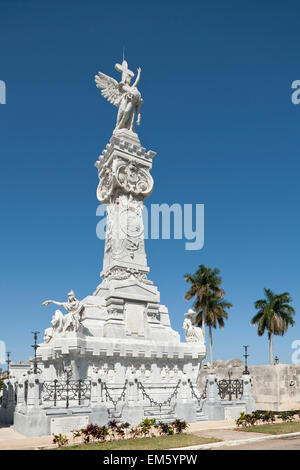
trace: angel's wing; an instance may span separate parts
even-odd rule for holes
[[[118,82],[114,79],[113,78],[108,76],[101,72],[98,72],[98,73],[95,77],[96,86],[101,89],[101,93],[109,102],[118,107],[120,102],[121,94],[119,90]]]

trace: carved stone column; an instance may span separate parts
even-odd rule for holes
[[[109,143],[96,163],[100,180],[97,191],[98,200],[106,206],[107,215],[105,249],[103,265],[101,276],[103,280],[96,290],[95,295],[105,296],[108,316],[104,329],[104,335],[110,337],[124,337],[134,335],[143,337],[147,334],[148,320],[152,322],[154,317],[159,315],[159,291],[148,278],[149,268],[147,264],[144,241],[143,204],[144,199],[151,194],[153,187],[153,181],[150,171],[152,167],[152,159],[155,153],[142,147],[136,134],[123,130],[114,133]]]
[[[97,190],[97,197],[100,202],[107,205],[107,223],[105,249],[103,268],[101,275],[103,279],[115,279],[120,280],[127,279],[132,276],[141,281],[145,281],[149,270],[144,247],[144,228],[142,210],[144,198],[150,195],[153,189],[153,180],[150,174],[152,166],[152,159],[155,153],[151,151],[147,152],[141,146],[138,138],[133,137],[132,133],[124,131],[113,136],[95,165],[98,169],[98,175],[100,180]]]

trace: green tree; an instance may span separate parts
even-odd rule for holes
[[[202,326],[204,341],[206,337],[205,330],[205,326],[206,310],[212,295],[215,295],[222,299],[225,295],[225,291],[221,288],[222,280],[219,275],[220,271],[218,268],[213,269],[201,264],[198,269],[194,274],[186,274],[184,277],[186,281],[191,284],[190,288],[185,295],[185,299],[188,300],[195,298],[194,308],[197,314],[201,312],[201,321],[197,322]]]
[[[213,349],[212,332],[212,328],[223,328],[225,324],[223,320],[228,319],[228,314],[226,310],[230,309],[233,305],[227,301],[222,299],[214,294],[212,294],[208,300],[207,304],[205,308],[205,322],[209,329],[209,351],[210,363],[213,364]],[[200,307],[198,315],[197,313],[194,321],[198,326],[202,326],[202,311]]]
[[[267,331],[269,340],[269,356],[270,364],[273,364],[273,335],[279,335],[283,336],[288,329],[289,326],[294,326],[295,323],[293,317],[295,313],[294,309],[290,304],[292,300],[289,293],[285,292],[281,294],[275,294],[271,289],[264,288],[266,299],[257,300],[254,304],[256,310],[258,311],[251,321],[251,325],[258,325],[258,335],[261,336]]]

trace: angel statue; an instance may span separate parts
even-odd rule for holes
[[[109,102],[118,107],[117,123],[116,124],[115,130],[126,129],[134,132],[134,116],[137,115],[137,125],[139,125],[141,117],[140,108],[143,102],[143,100],[137,86],[139,82],[141,73],[141,68],[137,68],[137,75],[134,83],[131,85],[131,81],[135,74],[128,68],[127,60],[123,60],[122,65],[118,64],[114,65],[116,70],[122,73],[122,77],[119,84],[114,78],[108,76],[101,72],[99,72],[95,77],[96,86],[101,89],[101,93]]]

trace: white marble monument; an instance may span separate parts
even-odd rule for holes
[[[45,300],[44,307],[53,304],[64,309],[65,314],[59,309],[52,313],[51,327],[45,330],[44,341],[37,350],[38,374],[29,373],[17,385],[19,391],[14,420],[15,428],[26,435],[48,434],[53,428],[57,432],[71,424],[74,428],[85,420],[101,425],[114,418],[136,424],[146,417],[155,417],[164,421],[180,418],[193,421],[201,418],[197,408],[199,403],[193,394],[197,381],[199,369],[206,352],[201,329],[194,327],[188,317],[183,322],[187,342],[180,342],[179,334],[171,328],[168,308],[160,303],[160,293],[149,277],[149,270],[145,250],[142,211],[143,201],[153,191],[153,179],[150,173],[155,152],[144,149],[134,128],[135,117],[140,125],[141,94],[137,88],[142,73],[139,67],[134,84],[130,84],[134,75],[124,59],[122,64],[116,64],[115,69],[122,74],[120,82],[100,72],[95,77],[96,84],[104,97],[118,108],[117,123],[110,140],[95,164],[100,181],[97,190],[97,199],[106,206],[107,214],[106,236],[103,265],[100,283],[92,294],[79,301],[71,289],[67,301]],[[64,427],[63,418],[67,420]]]

